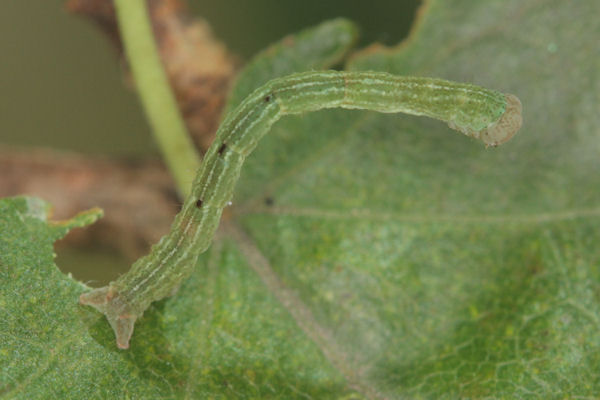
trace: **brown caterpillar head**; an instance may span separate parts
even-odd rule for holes
[[[522,124],[522,106],[520,100],[515,96],[511,94],[505,94],[506,102],[506,107],[505,111],[497,121],[480,132],[479,137],[487,146],[496,146],[507,142],[520,128]]]

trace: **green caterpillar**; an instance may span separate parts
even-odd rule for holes
[[[169,233],[153,246],[149,254],[137,260],[129,271],[107,286],[80,295],[80,302],[94,307],[105,314],[116,335],[118,348],[128,348],[135,322],[152,302],[171,295],[185,278],[190,275],[199,255],[208,248],[219,223],[222,211],[230,200],[244,160],[253,150],[259,141],[282,116],[329,108],[365,109],[388,113],[401,112],[414,115],[423,115],[444,121],[452,128],[482,141],[489,146],[496,146],[509,140],[519,129],[522,122],[520,101],[517,97],[472,85],[452,82],[439,79],[396,76],[380,72],[349,72],[324,71],[300,73],[272,80],[256,90],[225,119],[218,131],[215,140],[208,151],[193,183],[191,194],[175,219]]]

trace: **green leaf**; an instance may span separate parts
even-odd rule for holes
[[[282,120],[249,157],[229,215],[211,249],[201,259],[197,271],[174,296],[154,305],[137,324],[129,351],[118,351],[109,325],[101,315],[75,302],[83,287],[62,274],[37,251],[42,241],[16,225],[26,214],[25,200],[2,201],[0,316],[0,393],[9,398],[429,398],[594,398],[600,394],[600,167],[600,109],[599,3],[594,0],[573,2],[524,0],[514,1],[428,1],[410,41],[394,49],[373,48],[353,58],[349,67],[468,81],[518,95],[524,107],[524,127],[510,142],[496,149],[486,149],[437,122],[420,118],[348,111],[325,111]],[[58,234],[49,227],[47,248]]]
[[[65,222],[55,223],[46,221],[48,205],[38,198],[21,198],[0,199],[0,280],[2,284],[0,292],[0,394],[9,398],[150,398],[167,397],[200,391],[205,396],[234,396],[239,392],[255,398],[273,397],[284,398],[308,392],[315,396],[346,392],[343,378],[325,362],[318,350],[297,328],[295,323],[272,297],[265,294],[260,282],[232,244],[220,242],[205,256],[206,270],[189,281],[175,302],[161,302],[145,315],[132,350],[125,352],[116,349],[113,336],[104,319],[88,308],[77,304],[77,297],[87,288],[61,273],[53,263],[53,243],[64,236],[70,228],[90,224],[102,214],[99,210],[91,210]],[[245,319],[247,314],[255,314],[251,320]],[[211,344],[219,347],[218,351],[211,350]]]
[[[597,40],[600,35],[599,2],[517,1],[430,1],[410,41],[394,49],[373,48],[354,58],[349,68],[383,70],[399,74],[431,76],[471,82],[520,96],[524,109],[524,127],[510,142],[496,149],[485,149],[475,142],[461,138],[440,123],[419,118],[340,111],[283,120],[250,157],[236,198],[239,220],[276,275],[310,309],[320,328],[328,332],[338,354],[345,355],[347,369],[360,372],[356,377],[360,392],[394,398],[554,398],[600,396],[600,246],[600,112],[600,62]]]

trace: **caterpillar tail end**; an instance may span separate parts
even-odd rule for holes
[[[479,133],[479,138],[488,146],[494,147],[504,143],[511,139],[514,135],[522,126],[522,106],[520,100],[515,96],[511,94],[505,94],[506,104],[506,108],[504,112],[498,120]]]
[[[113,289],[108,286],[104,287],[98,288],[86,293],[81,294],[79,298],[80,304],[92,306],[105,315],[116,336],[116,342],[119,349],[128,349],[130,339],[133,333],[135,322],[138,316],[130,310],[129,306],[123,298]]]

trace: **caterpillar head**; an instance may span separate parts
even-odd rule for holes
[[[505,111],[498,120],[479,133],[479,138],[488,146],[494,147],[509,141],[520,128],[522,124],[522,106],[520,100],[515,96],[511,94],[506,94],[506,107]]]

